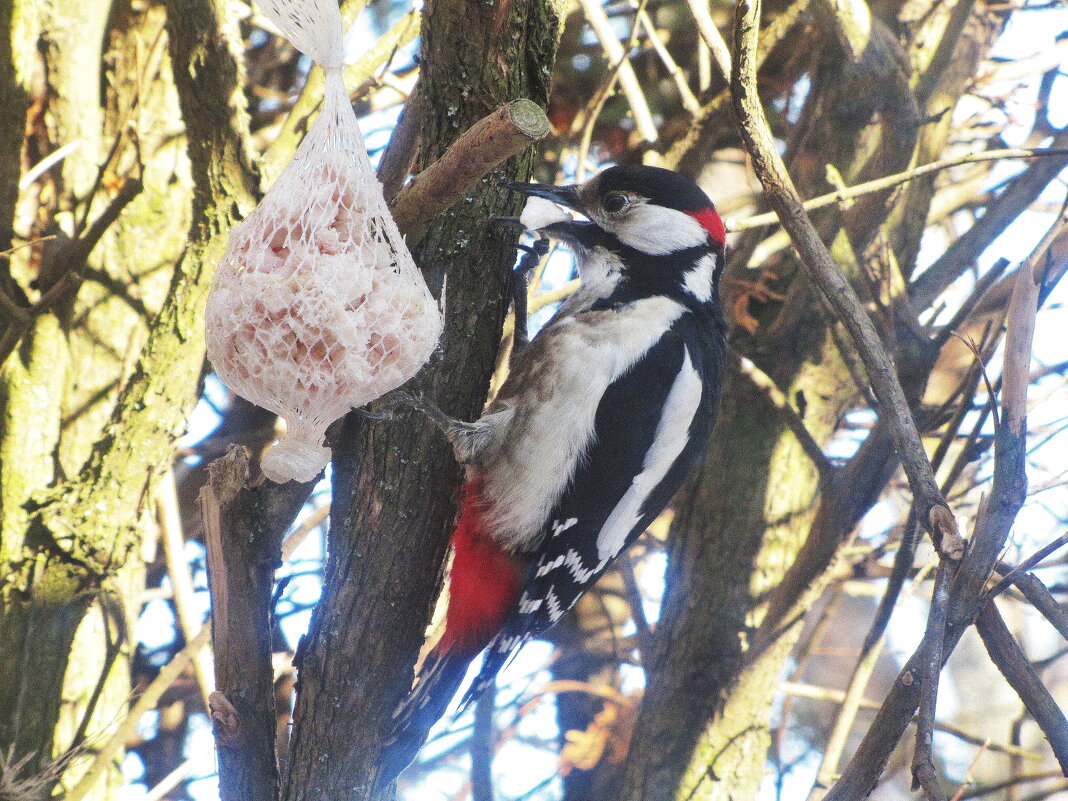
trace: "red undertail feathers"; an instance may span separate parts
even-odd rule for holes
[[[525,574],[526,567],[522,560],[500,548],[486,532],[485,509],[480,496],[482,488],[480,480],[476,478],[465,484],[462,493],[460,517],[452,538],[454,554],[451,572],[446,628],[438,647],[443,654],[457,648],[469,653],[477,653],[497,634],[517,602]]]

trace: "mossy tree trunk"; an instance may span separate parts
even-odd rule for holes
[[[201,312],[212,260],[236,214],[251,208],[250,174],[240,138],[229,135],[235,73],[224,65],[229,55],[222,17],[183,5],[182,13],[211,44],[194,55],[210,68],[191,76],[194,28],[167,30],[164,5],[65,1],[4,4],[5,48],[0,51],[0,95],[5,96],[0,207],[4,239],[23,246],[0,260],[0,285],[6,309],[0,331],[0,561],[0,749],[15,762],[31,754],[22,771],[68,787],[77,782],[129,701],[133,632],[144,584],[140,546],[155,527],[154,481],[172,462],[174,446],[197,395],[203,360]],[[180,108],[178,87],[184,80],[212,111],[188,127],[193,170],[180,132],[190,110]],[[66,156],[15,195],[11,188],[28,167],[62,148]],[[121,778],[116,761],[90,791],[94,797],[110,797]],[[216,202],[212,176],[232,175],[225,203]],[[77,757],[51,764],[74,747]],[[205,89],[208,78],[223,87]]]

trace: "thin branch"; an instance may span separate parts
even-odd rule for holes
[[[636,636],[641,664],[648,665],[652,657],[654,640],[654,633],[645,614],[640,586],[637,581],[634,565],[634,561],[630,553],[625,551],[618,558],[617,565],[624,584],[625,596],[631,611],[631,616],[636,628]]]
[[[203,761],[206,755],[201,752],[187,759],[162,779],[143,796],[141,801],[162,801],[192,773],[199,763]]]
[[[1025,426],[1019,409],[1010,412],[1006,393],[1004,421],[995,438],[994,477],[990,495],[978,514],[970,550],[961,565],[953,586],[943,646],[943,659],[949,655],[973,620],[983,590],[1018,512],[1026,498],[1025,451]],[[827,796],[828,801],[849,801],[867,796],[875,785],[890,755],[902,736],[919,702],[919,687],[916,679],[923,663],[923,651],[917,650],[905,665],[848,765]],[[1009,336],[1015,339],[1014,347],[1006,351],[1023,367],[1006,362],[1004,372],[1023,370],[1026,375],[1030,360],[1027,322],[1014,322],[1033,314],[1038,305],[1032,264],[1043,262],[1043,256],[1062,229],[1059,219],[1021,269],[1010,315]]]
[[[709,13],[708,0],[686,0],[692,15],[697,25],[698,31],[703,42],[708,48],[725,83],[730,83],[732,68],[730,52],[723,38]]]
[[[974,786],[960,795],[960,801],[965,801],[998,792],[1020,784],[1059,778],[1063,775],[1058,771],[1047,771],[1042,773],[1022,774],[1006,780],[987,785]],[[1064,789],[1068,786],[1068,782],[1064,782],[1058,789]]]
[[[798,441],[806,455],[813,464],[820,476],[821,481],[825,486],[834,476],[837,469],[811,435],[800,415],[790,404],[782,390],[775,384],[774,380],[749,359],[737,355],[731,352],[731,363],[740,373],[744,375],[760,390],[764,393],[765,397],[777,410]]]
[[[936,703],[941,669],[944,661],[943,648],[949,598],[949,590],[953,575],[949,560],[943,560],[937,571],[926,630],[920,649],[922,653],[919,675],[920,693],[914,756],[912,765],[913,781],[913,790],[922,787],[929,801],[945,801],[946,797],[938,781],[938,773],[934,765],[933,750],[933,738]]]
[[[618,78],[620,86],[629,104],[639,133],[646,142],[652,143],[657,141],[659,137],[658,130],[633,68],[622,45],[619,41],[599,0],[579,0],[585,16],[598,39],[610,64],[618,64]]]
[[[974,775],[975,769],[982,757],[987,751],[989,746],[989,742],[985,742],[980,748],[971,762],[962,782],[953,796],[949,801],[960,801],[967,788],[974,783]]]
[[[1024,596],[1054,627],[1062,637],[1068,640],[1068,611],[1052,595],[1044,584],[1031,573],[1016,574],[1012,582]]]
[[[172,585],[173,599],[180,629],[186,641],[190,640],[203,625],[203,621],[197,620],[194,612],[195,592],[184,553],[185,540],[182,529],[173,470],[169,470],[161,477],[157,490],[157,511],[161,536],[168,573]],[[193,661],[197,681],[206,709],[208,706],[208,697],[215,688],[210,654],[201,651]]]
[[[992,601],[983,606],[977,619],[976,627],[992,660],[1020,698],[1046,737],[1063,772],[1068,776],[1068,721],[1026,656],[1009,631],[996,606]]]
[[[845,691],[817,686],[809,684],[788,681],[779,683],[778,689],[789,695],[834,703],[843,703],[846,695]],[[934,727],[937,731],[947,734],[970,744],[981,746],[988,740],[972,734],[951,723],[936,720]],[[1010,744],[990,743],[988,749],[1040,763],[1044,758],[1041,754]],[[861,697],[859,707],[866,710],[878,710],[881,706],[878,702]]]
[[[839,762],[853,728],[853,724],[864,700],[864,694],[877,665],[885,644],[885,625],[873,639],[871,631],[866,639],[860,658],[857,662],[842,700],[842,705],[824,751],[813,792],[831,785],[837,772]],[[912,588],[918,585],[935,566],[935,562],[931,561],[920,570],[912,584]]]
[[[841,203],[864,195],[889,189],[929,174],[965,164],[997,160],[1026,159],[1060,156],[1068,156],[1068,148],[1009,148],[959,156],[928,163],[899,173],[849,187],[805,201],[802,205],[806,212]],[[734,221],[725,220],[728,231],[739,231],[779,223],[777,212],[769,212]]]
[[[1032,341],[1047,252],[1068,230],[1068,213],[1062,212],[1032,253],[1017,271],[1006,320],[1005,353],[1001,379],[1002,424],[995,433],[995,457],[993,485],[986,509],[977,522],[972,544],[957,580],[953,618],[956,622],[970,620],[976,611],[975,606],[1004,546],[1009,528],[1026,498],[1027,482],[1025,461],[1026,445],[1026,393],[1029,385]]]
[[[1018,576],[1029,571],[1048,556],[1068,543],[1068,531],[1040,549],[1022,562],[1003,575],[1002,579],[987,593],[987,597],[991,599],[996,597],[1016,581]]]
[[[680,96],[680,101],[684,109],[692,115],[699,115],[701,108],[700,103],[689,86],[685,73],[681,70],[660,38],[654,23],[644,8],[639,8],[637,12],[637,20],[646,31],[650,45],[657,54],[669,75],[675,84]]]
[[[987,293],[1001,277],[1010,264],[1009,260],[1000,258],[980,277],[968,298],[964,301],[947,324],[940,328],[933,340],[934,345],[940,349],[947,341],[955,333],[965,324],[972,313]]]
[[[1054,180],[1068,162],[1068,155],[1037,159],[1024,171],[1013,178],[1002,192],[991,202],[986,204],[983,215],[919,276],[910,285],[908,294],[917,308],[925,308],[972,265],[993,240],[1002,234],[1010,223],[1031,206],[1045,188]],[[1047,152],[1065,149],[1068,145],[1068,127],[1055,135]]]
[[[111,766],[113,759],[136,730],[144,714],[155,707],[164,693],[182,673],[202,647],[208,643],[210,636],[210,627],[204,626],[194,639],[190,642],[163,667],[133,705],[107,741],[97,750],[92,764],[75,786],[64,795],[64,801],[82,801],[94,788],[97,782]]]
[[[308,535],[322,524],[329,516],[331,509],[331,503],[325,503],[317,509],[303,521],[299,527],[288,534],[283,541],[281,548],[281,562],[289,561],[295,551],[304,541]]]
[[[504,105],[474,125],[458,138],[440,158],[424,170],[398,193],[391,210],[399,228],[410,247],[419,242],[435,217],[458,201],[491,169],[549,134],[550,126],[544,111],[531,100],[517,100]]]
[[[755,66],[760,0],[739,0],[735,32],[735,69],[732,79],[735,111],[742,140],[771,203],[802,257],[801,263],[845,324],[863,359],[879,404],[878,413],[888,420],[913,495],[920,507],[919,518],[931,533],[937,547],[951,559],[961,559],[965,547],[952,513],[940,492],[894,367],[869,316],[850,285],[839,271],[804,210],[773,139],[757,93]]]

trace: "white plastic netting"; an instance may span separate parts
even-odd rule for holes
[[[321,112],[289,164],[250,216],[233,230],[208,299],[206,317],[207,352],[218,375],[237,394],[284,417],[288,434],[264,455],[263,473],[275,481],[312,479],[330,459],[322,440],[328,425],[352,408],[365,404],[404,383],[416,373],[434,351],[441,329],[441,315],[392,219],[368,156],[341,78],[341,22],[335,0],[259,0],[264,11],[306,54],[326,59],[326,90]]]

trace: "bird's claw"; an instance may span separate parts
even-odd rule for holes
[[[387,421],[391,422],[396,421],[400,407],[406,407],[425,412],[426,401],[422,393],[415,393],[405,390],[395,390],[381,397],[376,403],[377,409],[372,411],[368,408],[358,408],[353,410],[365,419],[373,421]]]

